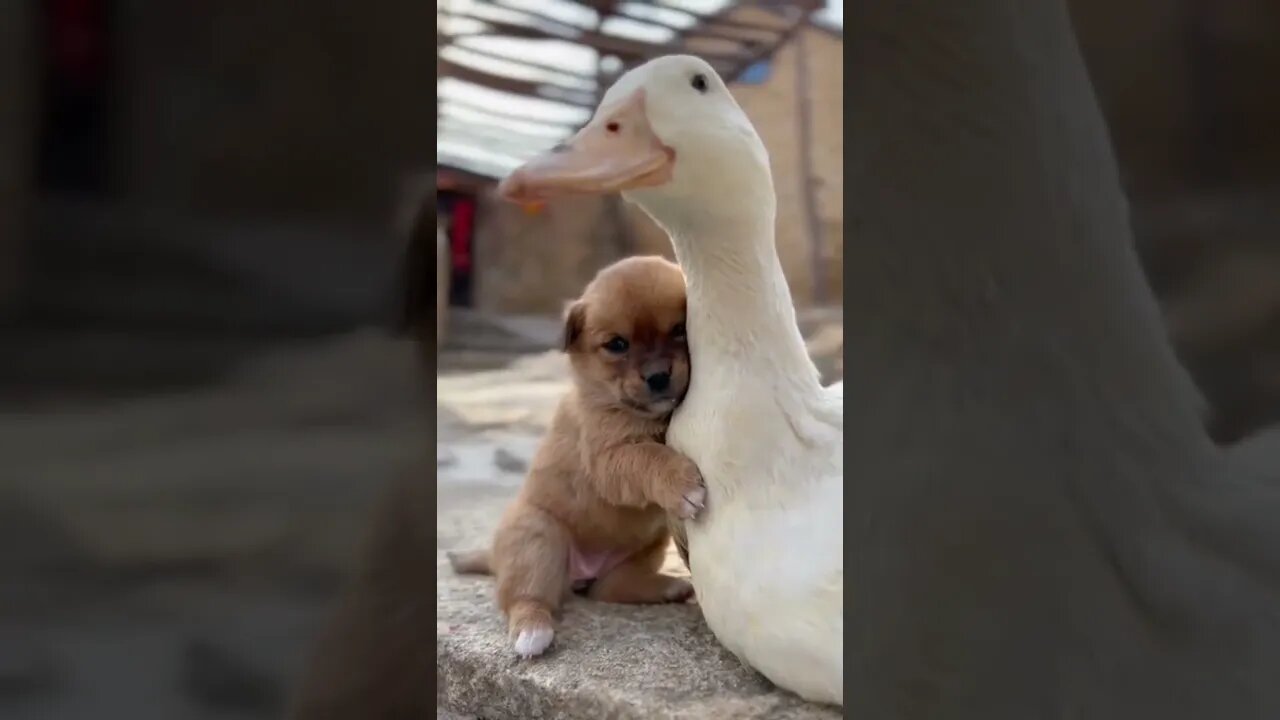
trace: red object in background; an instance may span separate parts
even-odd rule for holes
[[[455,273],[470,273],[472,260],[471,251],[471,242],[476,206],[475,199],[468,197],[458,197],[453,206],[450,243],[452,268]]]
[[[49,50],[52,69],[62,82],[84,89],[93,88],[104,79],[106,68],[105,8],[103,0],[49,0]]]

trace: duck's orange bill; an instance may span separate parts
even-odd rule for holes
[[[670,180],[676,153],[661,142],[650,126],[645,110],[645,96],[642,88],[606,111],[598,113],[592,121],[566,142],[522,165],[499,184],[498,191],[505,200],[521,203],[538,202],[569,194],[603,194],[634,188],[660,185]]]

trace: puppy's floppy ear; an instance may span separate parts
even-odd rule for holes
[[[562,349],[567,352],[574,346],[583,330],[585,323],[586,302],[580,300],[576,300],[567,304],[564,316],[564,330],[562,342]]]

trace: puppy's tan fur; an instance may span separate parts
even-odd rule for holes
[[[670,538],[666,517],[689,518],[699,510],[706,493],[694,463],[662,443],[670,414],[687,389],[690,363],[682,331],[685,313],[685,284],[679,267],[657,256],[625,259],[601,271],[566,314],[564,347],[570,357],[574,387],[562,400],[519,494],[502,518],[490,551],[449,554],[451,562],[458,572],[494,572],[499,602],[520,655],[539,655],[553,636],[553,619],[571,588],[573,568],[590,565],[591,559],[611,558],[586,589],[589,598],[622,603],[656,603],[686,600],[693,593],[688,581],[659,573]],[[668,371],[669,385],[664,392],[654,392],[645,379]],[[626,351],[619,352],[618,338],[626,342]]]

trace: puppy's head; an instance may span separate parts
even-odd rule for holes
[[[580,299],[571,303],[566,313],[564,341],[581,394],[586,402],[598,405],[623,408],[650,419],[668,416],[686,393],[689,377],[689,358],[685,335],[686,290],[684,277],[678,266],[658,256],[626,258],[602,270],[591,282]]]

